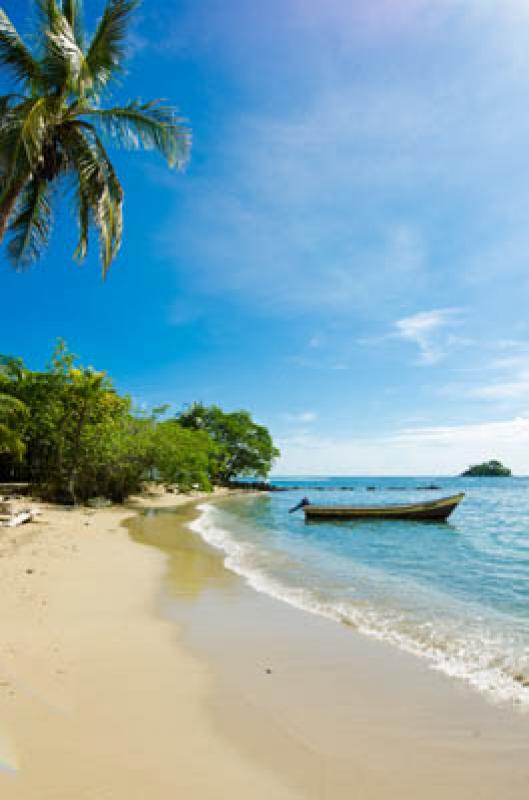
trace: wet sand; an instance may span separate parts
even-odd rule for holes
[[[210,667],[183,647],[173,624],[161,619],[157,611],[158,594],[167,561],[161,552],[133,543],[120,523],[132,513],[121,507],[97,512],[46,507],[41,522],[0,532],[0,797],[5,800],[171,800],[178,797],[208,800],[221,797],[289,800],[297,796],[282,778],[239,748],[216,727],[207,706],[214,689]],[[154,497],[153,502],[174,505],[184,498]]]
[[[188,508],[177,513],[132,521],[132,537],[162,549],[169,558],[158,605],[163,615],[175,623],[185,647],[213,669],[214,689],[209,695],[208,709],[217,730],[239,750],[279,777],[303,798],[417,798],[488,799],[526,797],[529,774],[529,713],[506,706],[498,706],[465,685],[431,670],[425,663],[386,644],[368,638],[343,625],[300,611],[247,587],[241,579],[223,568],[221,555],[185,527],[193,511]]]

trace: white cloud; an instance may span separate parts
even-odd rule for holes
[[[496,349],[502,352],[502,356],[491,358],[487,364],[487,371],[495,377],[484,383],[467,387],[465,392],[469,397],[489,401],[494,401],[507,405],[522,402],[526,405],[529,400],[529,344],[522,340],[504,340],[496,344]]]
[[[518,371],[514,379],[498,380],[492,383],[472,388],[469,393],[470,396],[480,399],[494,401],[525,401],[529,400],[529,369]]]
[[[445,357],[450,346],[465,341],[457,337],[441,335],[445,329],[458,321],[462,309],[452,308],[419,312],[413,315],[400,319],[394,323],[395,332],[391,336],[416,344],[419,349],[418,364],[429,365],[437,363]]]
[[[282,456],[275,469],[276,474],[411,475],[458,475],[467,465],[497,457],[519,474],[529,474],[529,417],[518,417],[509,420],[450,426],[404,429],[384,438],[336,438],[305,434],[279,440]]]

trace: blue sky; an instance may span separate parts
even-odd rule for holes
[[[277,473],[452,473],[474,460],[498,456],[522,474],[529,471],[529,9],[516,0],[372,0],[369,4],[347,0],[167,0],[163,4],[145,0],[132,31],[129,75],[113,96],[164,97],[177,104],[194,129],[192,159],[184,174],[172,173],[152,154],[113,152],[126,193],[124,246],[105,284],[100,280],[96,246],[83,268],[72,263],[76,224],[59,208],[53,242],[44,259],[27,273],[15,274],[0,255],[2,302],[0,351],[23,355],[31,366],[44,365],[59,335],[88,363],[107,370],[140,404],[172,403],[175,409],[194,399],[247,408],[272,431],[283,452]],[[30,0],[4,0],[3,6],[22,32],[28,29]],[[103,2],[84,2],[90,20],[96,20]]]

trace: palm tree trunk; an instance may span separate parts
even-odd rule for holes
[[[0,208],[0,244],[4,237],[16,203],[18,198],[28,179],[27,175],[23,174],[11,183],[3,196]]]

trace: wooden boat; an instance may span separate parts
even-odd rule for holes
[[[464,493],[431,501],[406,504],[381,506],[362,506],[358,507],[340,506],[324,506],[314,505],[308,501],[303,503],[297,507],[303,507],[306,521],[381,519],[424,521],[445,521],[463,499]]]

